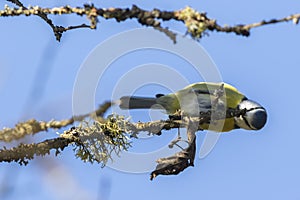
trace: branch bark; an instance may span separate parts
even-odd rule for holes
[[[56,155],[71,143],[75,141],[72,141],[72,140],[64,138],[57,138],[53,139],[49,139],[39,143],[25,144],[21,144],[16,147],[10,148],[12,149],[7,149],[5,148],[0,150],[0,162],[18,162],[21,166],[22,164],[26,165],[28,164],[28,160],[30,160],[34,158],[34,156],[44,155],[49,154],[51,149],[55,149],[56,151]]]

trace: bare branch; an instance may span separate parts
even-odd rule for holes
[[[166,28],[162,28],[160,20],[165,21],[173,20],[182,22],[186,25],[188,33],[194,38],[200,38],[208,31],[213,31],[229,33],[234,33],[238,35],[246,36],[250,36],[250,29],[270,24],[292,21],[293,23],[297,24],[300,18],[300,14],[295,14],[279,19],[272,19],[267,21],[263,20],[260,22],[249,24],[244,24],[233,26],[220,26],[215,19],[208,18],[206,13],[201,13],[189,7],[176,11],[162,11],[158,9],[154,9],[150,11],[144,10],[134,5],[130,8],[110,8],[106,9],[102,8],[97,8],[92,5],[85,4],[83,7],[73,7],[69,6],[49,8],[42,8],[37,6],[26,8],[17,0],[7,0],[21,7],[17,8],[11,8],[6,6],[4,10],[0,10],[0,16],[16,16],[23,15],[27,16],[32,15],[38,15],[50,25],[57,39],[60,40],[62,33],[69,30],[80,28],[89,28],[94,29],[97,27],[98,17],[101,17],[105,19],[114,19],[119,22],[135,18],[140,24],[153,27],[163,32],[175,42],[175,34]],[[50,14],[54,15],[75,14],[81,16],[86,15],[90,22],[90,26],[85,24],[77,26],[70,26],[66,28],[53,25],[52,21],[46,16]]]

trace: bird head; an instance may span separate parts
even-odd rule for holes
[[[248,130],[259,130],[265,126],[267,119],[267,114],[265,108],[264,108],[259,104],[251,100],[245,99],[238,105],[238,109],[241,110],[245,109],[246,110],[245,114],[235,117],[235,124],[240,128],[242,128]]]

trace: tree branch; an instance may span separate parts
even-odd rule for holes
[[[50,128],[57,129],[61,129],[59,128],[65,127],[72,124],[76,121],[81,121],[85,119],[87,117],[102,117],[105,112],[109,109],[112,104],[111,102],[106,102],[101,105],[100,105],[98,109],[93,112],[84,115],[71,117],[70,119],[61,120],[61,121],[52,120],[48,122],[42,121],[38,121],[34,119],[29,120],[25,122],[18,123],[14,128],[5,128],[1,130],[0,131],[0,141],[9,142],[13,140],[17,140],[22,138],[26,136],[27,135],[35,134],[39,132],[46,131]]]
[[[200,38],[208,31],[213,31],[229,33],[235,33],[236,35],[249,36],[252,28],[263,26],[265,25],[291,21],[295,24],[298,24],[300,18],[300,14],[296,14],[278,19],[272,19],[267,21],[263,20],[260,22],[249,24],[242,24],[234,26],[220,26],[215,19],[208,18],[206,13],[201,13],[189,7],[176,11],[162,11],[158,9],[154,9],[150,11],[144,10],[134,5],[130,8],[110,8],[106,9],[102,8],[97,8],[92,4],[90,5],[86,4],[82,7],[73,7],[69,6],[49,8],[42,8],[37,6],[26,8],[17,0],[7,0],[21,7],[17,8],[11,8],[6,6],[4,10],[0,10],[0,16],[4,17],[7,16],[16,16],[23,15],[27,16],[34,15],[38,15],[50,25],[58,41],[60,40],[63,32],[79,28],[87,28],[96,29],[99,16],[105,19],[114,19],[118,22],[124,21],[130,19],[136,19],[141,25],[150,26],[163,32],[175,42],[176,42],[175,37],[176,34],[161,26],[161,21],[168,21],[173,20],[182,22],[186,25],[188,33],[194,38]],[[53,25],[52,21],[46,16],[50,14],[54,15],[75,14],[81,16],[86,15],[90,22],[90,25],[82,24],[83,25],[65,27]]]
[[[38,155],[43,155],[50,154],[50,149],[55,149],[56,151],[56,155],[61,151],[67,146],[74,141],[64,138],[57,138],[53,139],[49,139],[39,143],[25,144],[21,144],[16,147],[9,149],[4,148],[0,150],[0,162],[13,162],[11,161],[18,162],[21,166],[22,164],[27,165],[29,160],[33,159],[35,155],[40,156]]]

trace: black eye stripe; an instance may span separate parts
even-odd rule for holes
[[[246,112],[251,111],[257,109],[261,109],[265,110],[265,108],[261,107],[256,107],[248,109],[244,108],[245,109],[241,109],[239,105],[238,108],[240,110],[246,110]]]
[[[244,117],[246,116],[242,116],[243,119],[246,125],[251,129],[253,129],[250,125],[246,118]]]
[[[253,108],[245,110],[248,111],[246,112],[258,109],[261,109],[266,110],[262,107],[255,107]]]

